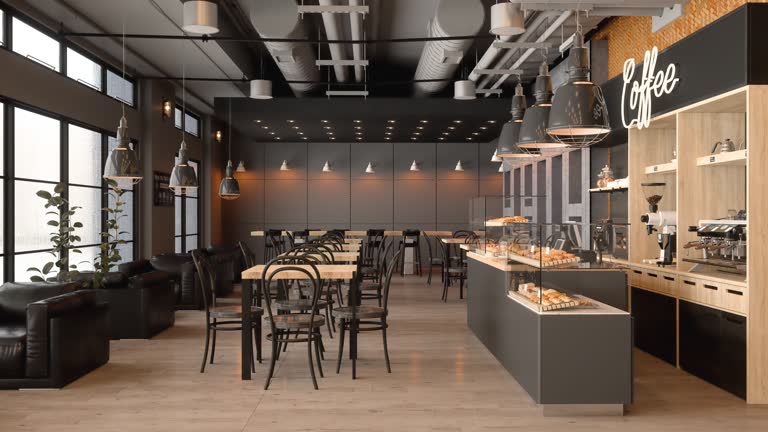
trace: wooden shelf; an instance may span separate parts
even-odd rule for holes
[[[712,155],[708,156],[698,157],[696,163],[697,166],[746,166],[747,160],[747,151],[746,149],[740,150]]]
[[[608,193],[618,191],[626,191],[629,189],[626,187],[619,187],[617,188],[595,188],[589,189],[590,194],[591,193]]]
[[[649,175],[654,174],[659,174],[676,173],[678,166],[677,161],[674,161],[666,163],[648,166],[645,167],[645,174]]]

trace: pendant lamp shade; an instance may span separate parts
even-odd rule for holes
[[[476,89],[475,82],[471,80],[459,80],[454,83],[454,99],[461,100],[471,100],[476,99]]]
[[[413,160],[413,161],[410,167],[410,171],[415,172],[421,171],[418,165],[416,160]]]
[[[250,80],[250,98],[255,99],[272,99],[272,82],[269,80],[258,79],[256,80]]]
[[[498,171],[499,173],[503,173],[505,171],[504,168],[504,163],[502,162],[499,167]]]
[[[456,165],[454,171],[461,172],[465,171],[464,170],[461,160],[459,160]]]
[[[288,171],[289,169],[288,165],[287,160],[283,160],[281,165],[280,167],[280,171]]]
[[[491,8],[491,26],[490,33],[501,36],[512,36],[521,34],[525,31],[524,16],[519,3],[505,2],[495,4]]]
[[[375,170],[371,162],[369,162],[365,170],[365,173],[370,174],[375,174]]]
[[[491,162],[503,162],[503,160],[502,158],[498,156],[498,149],[496,149],[495,148],[494,153],[491,159]]]
[[[331,172],[333,171],[328,161],[325,161],[324,165],[322,169],[322,172],[327,172],[325,173]]]
[[[172,171],[169,184],[169,188],[179,193],[183,192],[187,189],[194,189],[198,188],[197,176],[193,167],[189,165],[188,152],[188,148],[186,142],[182,140],[179,151],[177,162]]]
[[[137,156],[130,143],[127,133],[127,118],[121,117],[117,131],[117,147],[109,152],[104,169],[104,178],[118,181],[125,180],[135,184],[142,180],[139,164]]]
[[[235,171],[238,172],[246,172],[246,169],[244,165],[244,161],[241,160],[238,165]]]
[[[536,104],[525,112],[518,140],[518,147],[525,149],[535,149],[559,148],[567,146],[549,136],[547,129],[549,123],[552,94],[552,83],[547,63],[542,63],[534,87],[534,92]]]
[[[547,131],[551,137],[569,147],[578,148],[587,147],[598,143],[607,137],[611,130],[607,107],[601,88],[589,80],[589,51],[584,46],[583,37],[580,33],[576,33],[575,43],[569,54],[569,81],[558,89],[555,95],[550,113]]]
[[[186,33],[203,34],[214,34],[219,32],[218,23],[218,5],[213,1],[190,1],[183,2],[183,23],[182,28]]]
[[[496,154],[503,159],[510,158],[531,158],[537,155],[535,151],[531,151],[520,149],[517,144],[519,138],[519,134],[526,108],[526,103],[522,85],[518,83],[515,90],[515,94],[512,99],[512,106],[511,110],[512,118],[508,122],[503,125],[502,131],[498,139]]]
[[[219,190],[219,195],[222,199],[227,200],[234,200],[240,197],[240,189],[239,184],[233,176],[234,168],[231,160],[229,160],[225,172],[225,177],[222,179]]]

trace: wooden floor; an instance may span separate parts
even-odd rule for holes
[[[428,288],[418,277],[395,278],[393,284],[390,343],[393,374],[386,374],[379,333],[362,334],[358,381],[351,380],[349,362],[344,362],[341,375],[334,374],[336,339],[327,342],[326,378],[319,379],[320,391],[312,390],[306,363],[306,351],[294,345],[279,363],[270,391],[262,391],[267,364],[258,366],[254,381],[242,382],[239,378],[239,334],[220,334],[216,363],[209,366],[205,374],[199,374],[203,343],[203,315],[199,312],[177,312],[177,326],[149,341],[113,341],[110,363],[60,391],[0,391],[0,431],[140,431],[183,432],[270,431],[498,431],[521,430],[550,431],[763,431],[768,430],[768,407],[747,406],[743,401],[642,353],[636,352],[635,402],[623,418],[543,418],[526,394],[466,327],[465,306],[454,291],[448,304],[441,303],[439,283]]]

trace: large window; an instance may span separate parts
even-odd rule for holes
[[[5,16],[4,12],[1,8],[0,11],[0,46],[5,46]]]
[[[66,68],[67,76],[98,91],[102,90],[102,66],[89,58],[71,48],[67,47],[67,59]]]
[[[120,75],[108,69],[107,74],[107,95],[123,102],[131,106],[135,106],[135,102],[134,95],[135,91],[133,82],[127,78],[125,79]]]
[[[176,128],[180,129],[184,128],[185,132],[196,137],[199,137],[201,132],[201,123],[199,117],[187,110],[182,117],[182,107],[176,106],[174,113],[174,123]]]
[[[180,253],[189,252],[200,247],[199,243],[200,225],[200,216],[199,195],[197,189],[190,189],[183,193],[175,195],[175,252]],[[199,178],[199,162],[190,160],[189,163],[194,169]],[[176,163],[179,163],[177,158]]]
[[[60,46],[58,41],[15,17],[12,19],[12,39],[13,51],[28,58],[46,66],[56,71],[60,71]]]
[[[108,149],[114,147],[115,139],[102,132],[71,123],[46,114],[15,106],[0,110],[0,155],[13,154],[12,177],[5,172],[0,158],[0,225],[10,227],[0,234],[0,276],[3,280],[28,281],[33,274],[26,270],[30,267],[40,267],[55,258],[48,253],[51,247],[49,233],[57,229],[47,224],[53,215],[47,215],[43,200],[35,195],[41,189],[52,193],[56,183],[65,183],[65,194],[71,205],[79,207],[72,221],[82,223],[83,227],[76,230],[82,240],[73,245],[83,253],[69,252],[69,263],[77,266],[80,271],[93,270],[93,262],[99,251],[100,233],[105,229],[107,217],[102,209],[108,205],[113,208],[115,203],[107,199],[107,189],[101,176]],[[120,247],[122,262],[134,260],[134,188],[129,185],[123,199],[125,216],[120,219],[121,238],[129,243]],[[1,140],[6,136],[13,136],[12,153],[4,149],[5,143]],[[4,188],[6,180],[11,182],[12,202],[8,203]],[[2,234],[11,233],[12,241],[5,242]],[[4,133],[5,126],[12,129],[10,134]]]

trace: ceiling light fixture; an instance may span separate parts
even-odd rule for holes
[[[109,179],[116,181],[125,181],[135,185],[143,179],[141,172],[138,157],[133,147],[127,134],[128,123],[125,114],[125,103],[121,102],[122,115],[119,121],[116,137],[117,147],[109,152],[105,165],[103,177]],[[125,29],[123,26],[122,55],[122,69],[123,77],[125,77]]]
[[[330,165],[329,161],[325,161],[325,163],[322,169],[322,172],[328,173],[333,171]]]
[[[362,120],[353,120],[354,123],[362,123]]]
[[[246,172],[246,169],[244,165],[244,161],[241,160],[238,165],[235,171],[238,172]]]
[[[231,158],[231,145],[232,127],[231,98],[229,98],[228,148],[228,161],[225,170],[225,175],[220,184],[219,191],[219,196],[225,200],[234,200],[240,197],[240,189],[238,181],[233,176],[234,170]]]
[[[420,123],[424,124],[428,123],[428,120],[420,120]]]
[[[185,139],[185,131],[182,127],[182,139],[178,153],[178,157],[171,173],[169,184],[169,188],[180,194],[185,193],[187,189],[198,189],[198,183],[197,176],[193,167],[189,164],[188,155],[188,148]],[[182,83],[183,100],[182,107],[182,119],[186,116],[185,69],[183,66]]]
[[[365,172],[367,174],[375,174],[375,170],[374,167],[371,162],[368,162]]]
[[[320,120],[322,124],[323,123],[329,123],[329,120]]]
[[[162,118],[165,119],[170,117],[172,113],[173,109],[173,105],[172,104],[169,100],[164,98],[163,101]]]
[[[279,169],[281,171],[287,171],[289,170],[289,166],[287,160],[283,160],[281,165]]]
[[[517,146],[520,130],[526,109],[526,99],[518,76],[518,81],[512,101],[511,110],[512,118],[503,125],[501,133],[498,139],[496,153],[500,158],[531,158],[538,155],[538,151],[534,150],[526,150],[522,149]]]
[[[442,135],[443,135],[447,136],[451,134],[448,132],[443,132]]]
[[[498,151],[499,150],[495,149],[493,155],[491,159],[491,162],[503,162],[503,160],[502,158],[498,156]]]
[[[265,100],[272,99],[272,82],[269,80],[257,79],[250,81],[250,98],[254,99]]]
[[[454,99],[459,100],[472,100],[476,99],[476,86],[474,81],[467,79],[455,81],[454,86]]]
[[[290,119],[286,121],[289,123],[294,123],[295,121]]]
[[[524,149],[549,149],[566,147],[566,145],[557,141],[547,133],[547,127],[549,122],[552,96],[552,83],[548,66],[545,59],[540,66],[539,70],[539,74],[534,85],[534,96],[536,102],[534,106],[526,110],[520,131],[517,146]]]
[[[459,160],[456,165],[454,169],[454,171],[461,172],[465,171],[464,170],[464,166],[463,168],[462,162],[463,161]]]
[[[453,126],[448,126],[447,129],[451,130],[455,130],[457,128]]]
[[[522,34],[525,30],[525,18],[519,3],[505,2],[495,4],[491,8],[491,26],[490,33],[501,36],[512,36]]]
[[[505,171],[504,169],[504,165],[503,160],[499,167],[498,171],[499,173],[503,173]]]
[[[396,120],[388,120],[388,123],[392,123],[390,124],[395,123],[396,123]]]
[[[207,35],[215,34],[219,32],[218,23],[218,9],[217,4],[213,1],[185,1],[183,4],[183,23],[182,28],[185,32],[189,33]]]
[[[577,30],[575,36],[574,45],[570,50],[568,59],[569,63],[568,71],[569,81],[565,84],[558,88],[550,113],[547,131],[555,140],[569,147],[578,148],[587,147],[598,143],[607,137],[611,130],[607,107],[601,88],[589,80],[589,51],[584,46],[583,36],[579,19],[579,12],[576,10]]]
[[[418,172],[421,171],[418,165],[416,160],[413,160],[413,161],[410,167],[410,171],[414,172]]]
[[[453,120],[453,123],[460,124],[462,123],[462,120]]]

